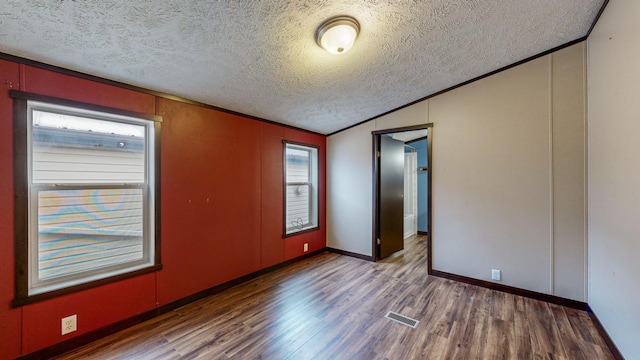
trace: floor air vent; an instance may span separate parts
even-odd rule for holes
[[[419,322],[418,320],[412,319],[392,311],[390,311],[384,316],[389,319],[400,323],[407,326],[414,328],[416,328]]]

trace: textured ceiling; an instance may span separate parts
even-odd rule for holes
[[[326,134],[381,114],[426,96],[576,39],[586,35],[604,0],[456,0],[404,1],[386,0],[342,1],[318,0],[294,1],[271,0],[267,1],[113,0],[1,0],[0,5],[0,52],[18,56],[194,100],[235,111]],[[361,23],[361,33],[351,51],[342,55],[331,55],[316,45],[314,36],[317,25],[335,15],[351,15]]]

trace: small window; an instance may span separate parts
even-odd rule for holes
[[[303,231],[312,230],[318,228],[318,150],[316,147],[288,142],[284,142],[285,186],[285,217],[284,232],[285,236]]]
[[[16,165],[16,185],[20,181],[26,182],[26,187],[17,186],[18,199],[24,198],[27,203],[16,208],[26,210],[25,234],[17,233],[17,247],[27,254],[16,254],[25,260],[20,266],[27,270],[25,275],[18,271],[18,298],[30,298],[156,267],[159,261],[156,237],[156,180],[157,164],[156,143],[160,124],[147,119],[60,105],[39,101],[27,100],[25,118],[16,119],[16,127],[25,129],[25,137],[16,132],[16,147],[26,148],[25,164]],[[21,187],[27,193],[19,195]]]

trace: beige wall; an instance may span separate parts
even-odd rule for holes
[[[433,159],[434,241],[433,268],[439,270],[489,281],[492,267],[502,271],[502,282],[508,285],[579,300],[585,300],[585,239],[584,192],[585,186],[584,43],[543,57],[429,100],[429,118],[434,124]]]
[[[367,255],[371,255],[372,178],[371,131],[433,122],[433,265],[435,269],[489,281],[492,267],[502,270],[504,284],[579,300],[585,300],[585,216],[584,201],[585,185],[584,44],[574,46],[516,67],[332,136],[328,140],[328,246]]]
[[[640,36],[640,23],[637,18],[640,13],[640,1],[610,1],[588,40],[589,54],[589,181],[589,304],[626,359],[640,359],[640,283],[637,278],[640,273],[640,115]]]

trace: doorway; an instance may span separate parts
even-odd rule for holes
[[[372,132],[373,140],[373,184],[373,235],[372,244],[374,257],[376,261],[404,249],[404,238],[416,234],[426,235],[428,268],[431,272],[431,243],[432,233],[431,188],[432,128],[432,124],[421,125],[377,131]]]

